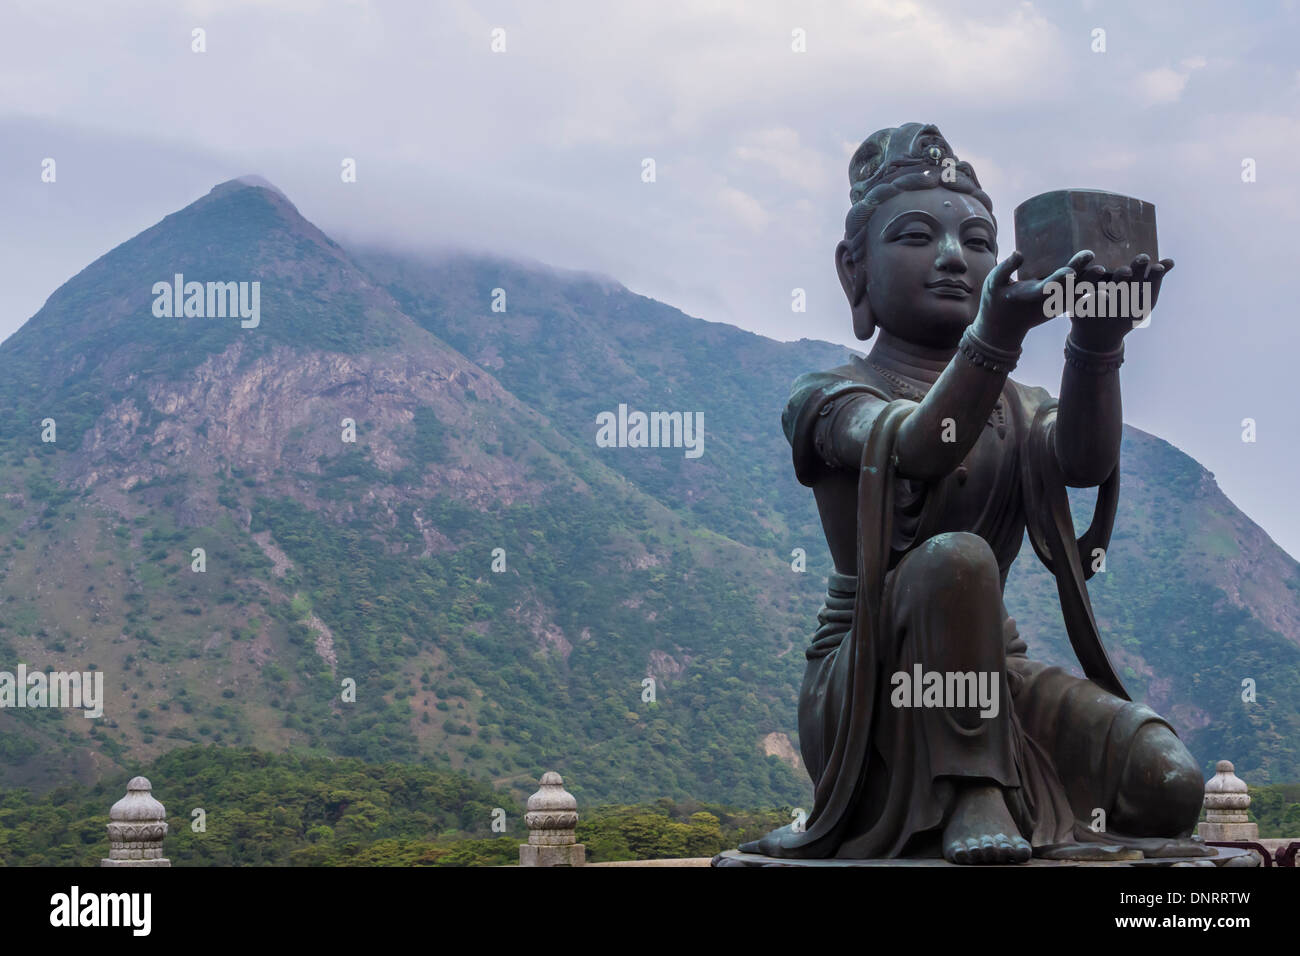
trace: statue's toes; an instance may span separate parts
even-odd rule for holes
[[[1032,849],[1028,842],[1019,836],[1009,837],[1004,833],[1000,832],[993,837],[996,843],[997,862],[1004,864],[1023,863],[1032,857]]]
[[[980,839],[978,855],[979,862],[983,864],[994,864],[1000,862],[1000,855],[996,838],[990,835],[986,835]]]
[[[951,862],[955,864],[964,865],[972,863],[969,850],[965,842],[958,840],[954,840],[946,846],[944,855]]]

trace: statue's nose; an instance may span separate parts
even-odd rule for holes
[[[960,241],[955,236],[946,236],[940,242],[936,262],[937,270],[948,272],[963,272],[968,271]]]

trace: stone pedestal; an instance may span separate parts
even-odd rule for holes
[[[577,843],[575,830],[578,819],[576,799],[563,788],[563,780],[557,772],[547,772],[542,776],[540,789],[528,799],[525,820],[529,830],[529,843],[520,845],[520,866],[579,866],[585,864],[585,846]]]
[[[1198,834],[1205,842],[1253,842],[1259,840],[1258,825],[1249,821],[1247,811],[1251,801],[1246,783],[1235,775],[1233,765],[1230,761],[1222,760],[1216,764],[1216,774],[1206,783],[1205,794],[1206,820],[1198,825]]]
[[[110,844],[110,857],[101,861],[101,867],[170,867],[170,861],[162,856],[162,844],[168,828],[164,806],[151,795],[151,782],[143,776],[137,776],[128,783],[127,794],[111,807],[108,828]]]
[[[520,844],[520,866],[580,866],[585,864],[585,845],[575,843],[561,846],[538,846],[527,844]]]
[[[1103,868],[1126,867],[1146,868],[1187,867],[1259,867],[1260,863],[1255,853],[1246,849],[1214,847],[1210,856],[1171,856],[1147,858],[1140,853],[1119,852],[1081,860],[1052,860],[1035,857],[1026,862],[996,868]],[[860,860],[837,858],[800,860],[776,858],[729,849],[712,858],[710,865],[714,867],[733,867],[822,868],[828,867],[937,868],[968,871],[977,879],[984,866],[964,866],[950,863],[941,858],[901,858]]]

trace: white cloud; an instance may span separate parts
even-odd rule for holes
[[[1088,167],[1099,172],[1114,172],[1127,170],[1132,168],[1142,159],[1138,153],[1132,150],[1120,149],[1109,149],[1090,153],[1087,158]]]
[[[1163,67],[1141,72],[1137,78],[1139,89],[1148,105],[1160,105],[1178,101],[1182,96],[1192,72],[1205,67],[1208,61],[1203,56],[1192,56],[1180,61],[1181,70]]]
[[[788,128],[770,128],[753,134],[733,151],[735,156],[742,161],[764,167],[786,181],[804,190],[821,191],[829,184],[830,172],[828,159],[816,151],[803,145],[797,132]]]
[[[722,207],[726,210],[738,221],[754,232],[761,232],[772,218],[760,202],[748,193],[729,185],[724,185],[718,190],[717,197]]]
[[[1137,78],[1138,86],[1143,97],[1149,105],[1157,105],[1175,102],[1179,99],[1191,74],[1164,67],[1142,72]]]

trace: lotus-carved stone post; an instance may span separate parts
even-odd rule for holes
[[[1207,842],[1253,842],[1259,839],[1258,824],[1249,821],[1248,812],[1251,801],[1246,783],[1234,774],[1234,766],[1230,761],[1220,760],[1216,765],[1216,774],[1206,783],[1204,802],[1206,810],[1206,821],[1198,825],[1199,835]]]
[[[576,842],[576,827],[578,820],[576,799],[564,789],[562,777],[552,770],[542,776],[539,790],[528,799],[525,820],[529,830],[528,843],[520,845],[520,866],[579,866],[585,863],[585,846]]]
[[[141,775],[129,780],[126,795],[111,807],[108,828],[110,847],[109,858],[101,860],[101,866],[126,867],[156,866],[169,867],[171,862],[162,856],[164,838],[168,830],[164,805],[151,795],[151,782]]]

